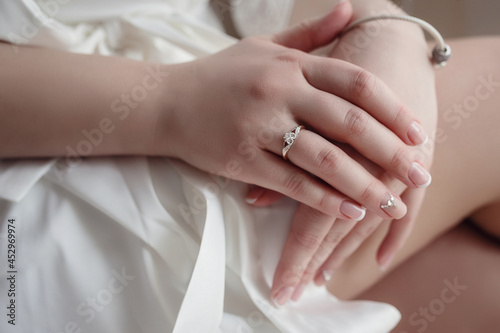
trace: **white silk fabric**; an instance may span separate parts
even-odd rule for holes
[[[0,300],[6,300],[10,285],[7,279],[7,219],[15,219],[16,231],[16,325],[9,325],[5,301],[1,303],[0,332],[120,332],[124,333],[155,332],[313,332],[366,333],[389,332],[401,318],[399,312],[391,305],[365,301],[343,302],[328,293],[325,288],[309,287],[300,301],[277,309],[269,299],[270,284],[297,205],[287,199],[269,208],[253,209],[243,201],[247,185],[209,175],[182,163],[165,158],[139,158],[103,158],[72,160],[0,161]],[[12,52],[20,52],[16,44],[27,44],[73,52],[123,56],[148,61],[170,63],[189,61],[232,45],[236,41],[223,33],[216,15],[204,0],[133,0],[1,0],[0,5],[0,38],[13,43]],[[252,11],[266,9],[265,0],[251,10],[236,3],[230,8],[240,20],[263,17]]]

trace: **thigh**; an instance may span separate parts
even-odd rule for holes
[[[359,296],[359,298],[390,303],[400,310],[402,318],[394,333],[413,332],[440,333],[444,332],[465,333],[475,332],[488,333],[498,332],[498,300],[500,296],[498,285],[498,277],[500,273],[500,246],[469,226],[463,225],[440,237],[419,253],[397,268],[375,286]],[[421,279],[424,272],[426,279]]]
[[[483,207],[492,205],[500,199],[500,136],[499,132],[500,118],[500,57],[500,38],[484,38],[450,42],[454,52],[453,58],[447,67],[437,72],[437,85],[439,109],[439,128],[435,137],[436,148],[434,164],[432,168],[433,182],[428,191],[411,238],[399,253],[390,270],[420,250],[442,234],[458,225],[465,217],[469,216]],[[348,260],[335,274],[329,285],[329,289],[340,298],[353,298],[380,280],[388,272],[382,272],[378,267],[375,260],[375,253],[386,231],[387,223],[379,228],[367,242],[355,253]]]

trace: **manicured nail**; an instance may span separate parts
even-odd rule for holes
[[[331,270],[323,270],[322,273],[323,277],[325,281],[325,282],[329,282],[331,279],[334,273],[334,271],[330,269]]]
[[[307,286],[305,283],[300,283],[295,290],[292,296],[291,297],[292,301],[297,302],[300,298],[302,295],[304,291]]]
[[[290,298],[290,297],[294,291],[294,287],[284,287],[276,293],[276,294],[272,299],[275,306],[278,307],[282,306],[286,304]]]
[[[394,259],[394,254],[392,254],[384,258],[382,258],[379,264],[380,268],[382,271],[386,271],[387,269],[393,261]]]
[[[425,131],[421,124],[416,121],[414,121],[410,126],[407,133],[409,140],[416,146],[425,144],[428,140],[428,136]]]
[[[416,162],[413,162],[412,165],[409,170],[408,175],[410,181],[418,187],[420,188],[424,188],[428,187],[431,183],[432,182],[432,178],[429,172],[420,164]]]
[[[247,194],[245,201],[249,204],[252,205],[256,203],[259,198],[264,194],[266,190],[265,189],[260,187],[257,187],[253,189]]]
[[[338,7],[343,4],[346,0],[341,0],[337,3],[336,7]]]
[[[429,139],[429,137],[427,133],[424,141],[421,145],[420,143],[420,146],[424,146],[428,143]]]
[[[366,209],[363,207],[359,205],[352,202],[346,200],[341,203],[340,208],[340,212],[349,218],[358,221],[362,220],[365,217],[366,213]]]
[[[393,218],[397,219],[401,218],[405,215],[407,210],[405,205],[397,195],[390,193],[385,193],[381,201],[380,208],[384,210],[386,214]]]

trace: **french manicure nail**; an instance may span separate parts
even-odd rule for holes
[[[424,146],[428,143],[429,139],[429,137],[427,133],[424,141],[421,145],[420,143],[420,146]]]
[[[358,221],[362,220],[365,217],[366,213],[366,209],[363,207],[359,205],[349,201],[346,200],[341,203],[340,208],[340,212],[351,219]]]
[[[272,299],[275,306],[278,307],[285,305],[288,301],[294,290],[294,288],[292,287],[283,287],[282,289],[278,291],[274,297]]]
[[[334,271],[332,270],[323,270],[322,273],[323,277],[325,281],[325,282],[329,282],[331,279],[334,273]]]
[[[413,162],[412,165],[409,170],[408,175],[410,181],[418,187],[420,188],[424,188],[428,187],[431,183],[432,182],[432,178],[429,172],[420,164],[416,162]]]
[[[409,140],[416,146],[425,144],[428,140],[428,136],[425,131],[421,124],[416,121],[413,121],[413,122],[410,126],[407,133]]]
[[[246,198],[245,200],[248,204],[252,205],[258,200],[257,196],[256,198]]]
[[[245,200],[248,204],[252,205],[256,203],[259,198],[265,193],[265,189],[258,187],[249,192]]]
[[[380,268],[382,271],[386,271],[387,269],[393,261],[394,259],[394,254],[392,254],[388,256],[384,258],[383,258],[379,264]]]
[[[291,295],[291,299],[295,302],[299,300],[304,291],[307,286],[305,283],[300,283],[295,290],[292,296]]]

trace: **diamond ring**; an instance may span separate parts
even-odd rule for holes
[[[288,160],[287,156],[288,152],[294,143],[298,136],[301,130],[305,128],[303,125],[295,127],[292,131],[286,133],[283,137],[283,142],[282,155],[284,159],[284,160]]]

